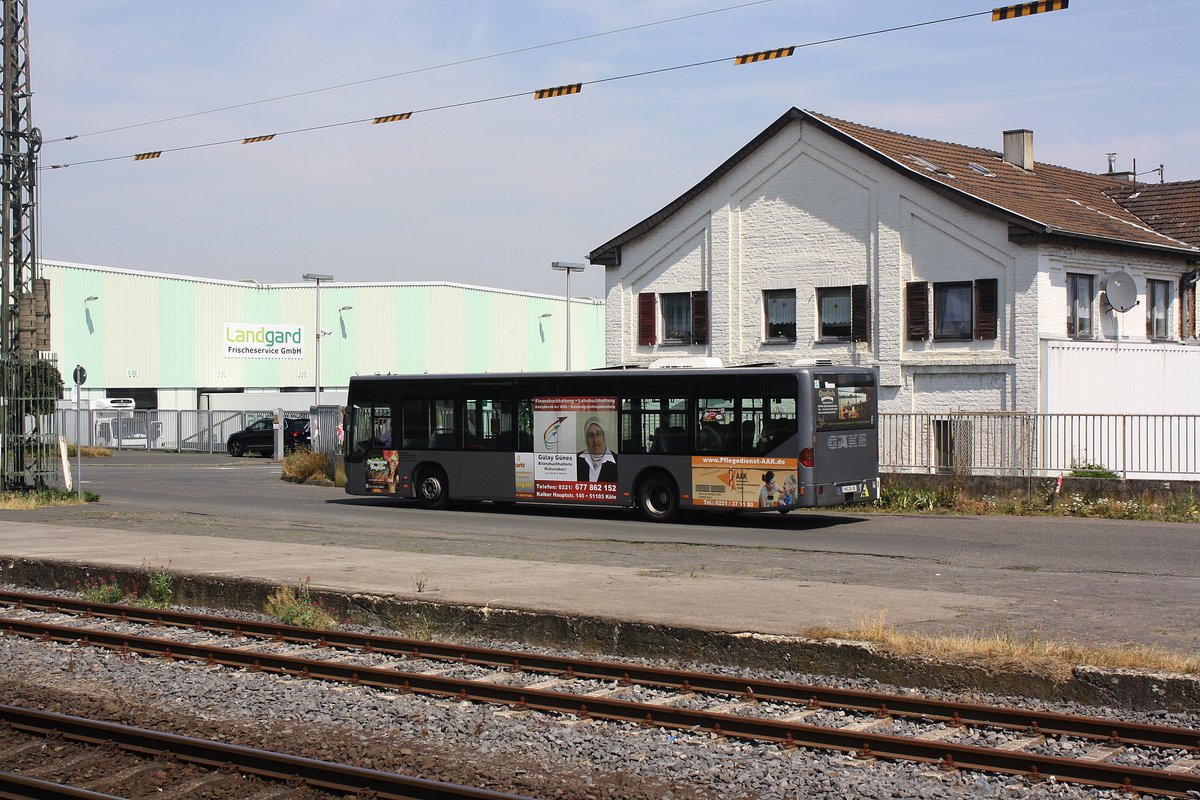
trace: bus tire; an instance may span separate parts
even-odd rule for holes
[[[448,482],[445,472],[438,466],[422,467],[418,475],[416,483],[418,498],[424,508],[439,510],[447,508],[450,500]]]
[[[638,488],[638,503],[644,517],[651,522],[670,522],[679,517],[679,494],[674,482],[670,477],[660,474],[654,474],[643,479]]]

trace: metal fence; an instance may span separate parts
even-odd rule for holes
[[[327,464],[332,468],[336,461],[336,456],[341,452],[343,437],[341,408],[336,406],[311,407],[309,415],[310,423],[310,440],[312,449],[325,455]]]
[[[69,443],[125,450],[149,449],[182,452],[223,452],[229,435],[242,430],[259,419],[273,417],[275,411],[151,410],[125,410],[63,409],[58,410],[58,428]],[[310,413],[287,411],[284,416],[306,418]]]
[[[21,360],[5,357],[0,359],[0,483],[4,489],[41,488],[55,483],[59,474],[59,457],[57,439],[55,407],[57,398],[62,395],[62,381],[54,361],[46,359]]]
[[[881,413],[879,431],[880,466],[882,471],[975,475],[1056,476],[1088,465],[1110,470],[1123,477],[1196,480],[1200,474],[1200,415],[1169,415],[1039,414],[1019,412],[958,412],[950,413]],[[135,410],[131,411],[58,409],[57,428],[71,443],[125,449],[147,449],[186,452],[224,452],[228,436],[262,418],[274,416],[274,411]],[[311,447],[325,454],[331,463],[341,447],[341,413],[337,407],[323,407],[304,412],[285,412],[285,416],[310,418]]]
[[[1041,414],[1018,412],[880,413],[880,463],[881,471],[1048,477],[1087,467],[1107,469],[1124,477],[1196,480],[1200,474],[1200,415],[1132,414]]]

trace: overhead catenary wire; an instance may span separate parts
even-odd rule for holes
[[[775,0],[751,0],[742,3],[650,22],[627,26],[606,31],[576,36],[529,46],[422,67],[415,68],[399,72],[239,103],[89,132],[48,139],[43,144],[63,142],[191,118],[316,94],[433,71],[595,39],[747,8],[768,3]]]
[[[818,40],[787,46],[794,50],[899,32],[993,14],[993,9],[984,10]],[[723,56],[704,60],[577,82],[579,87],[607,83],[728,62],[737,63],[740,56]],[[418,115],[529,96],[534,97],[545,96],[546,89],[534,89],[410,110],[399,114],[390,114],[386,116],[407,119]],[[384,117],[371,116],[362,118],[275,132],[271,136],[279,137],[368,123],[373,124]],[[152,151],[159,155],[207,148],[245,142],[247,137],[240,137]],[[136,158],[140,153],[125,154],[62,164],[49,165],[39,169],[50,170]]]

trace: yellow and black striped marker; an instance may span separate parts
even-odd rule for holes
[[[1035,2],[1031,2],[996,8],[992,12],[992,21],[999,21],[1042,13],[1068,9],[1069,0],[1039,0]]]
[[[152,151],[136,154],[134,156],[134,160],[137,161],[159,158],[163,151]]]
[[[400,113],[382,116],[374,118],[371,124],[380,124],[407,120],[412,116],[412,112],[403,112],[405,113]]]
[[[582,86],[580,82],[566,85],[536,90],[534,99],[542,99],[558,97],[573,94],[580,93]]]
[[[264,142],[272,140],[275,136],[275,134],[268,135],[263,135],[250,137],[243,139],[242,144],[246,144]]]
[[[781,48],[753,53],[740,55],[735,58],[735,65],[739,65],[792,56],[795,50],[795,46]]]

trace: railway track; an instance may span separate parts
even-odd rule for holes
[[[1199,730],[1090,717],[781,682],[338,631],[324,631],[173,611],[149,610],[16,592],[0,592],[0,631],[7,635],[99,647],[167,660],[181,660],[502,706],[519,711],[536,711],[674,729],[707,731],[717,736],[844,752],[861,761],[882,758],[923,762],[938,770],[968,769],[1022,776],[1033,781],[1049,779],[1172,797],[1195,797],[1200,791]],[[980,746],[981,740],[1003,738],[999,746]],[[1151,761],[1155,768],[1131,765],[1132,760]]]
[[[401,800],[522,800],[516,796],[208,740],[9,705],[0,705],[0,798],[114,798],[152,796],[163,798],[212,797],[246,798],[343,797],[347,794]]]

